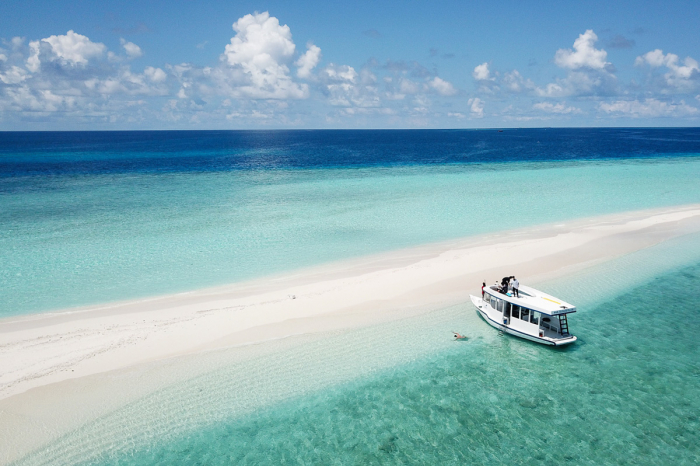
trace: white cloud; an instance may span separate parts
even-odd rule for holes
[[[159,83],[165,81],[167,77],[166,73],[162,69],[149,66],[144,69],[144,75],[149,78],[152,82]]]
[[[678,104],[662,101],[653,98],[649,98],[641,102],[636,100],[632,101],[624,101],[620,100],[611,102],[603,102],[598,105],[599,110],[607,114],[632,117],[632,118],[651,117],[677,117],[698,115],[699,109],[686,104],[682,99]]]
[[[13,50],[18,50],[24,44],[25,38],[20,36],[16,36],[11,39],[11,42]]]
[[[5,54],[1,53],[0,54],[0,61],[4,62],[7,61],[7,56]]]
[[[307,50],[294,64],[298,67],[297,72],[297,77],[304,79],[311,77],[311,72],[319,63],[321,55],[321,49],[312,43],[307,43]]]
[[[618,91],[617,77],[613,74],[614,68],[612,64],[606,61],[607,52],[601,49],[596,49],[594,45],[598,38],[592,30],[588,30],[576,39],[574,43],[574,50],[568,49],[559,49],[555,55],[555,63],[559,66],[569,70],[566,78],[558,79],[542,87],[535,86],[534,91],[536,95],[543,97],[588,96],[615,95]]]
[[[544,88],[535,87],[535,94],[541,97],[562,97],[588,95],[612,95],[616,93],[617,80],[615,76],[605,72],[577,71],[572,71],[563,79],[557,79],[556,82],[547,84]]]
[[[24,69],[17,66],[12,66],[9,70],[3,73],[0,73],[0,81],[6,84],[17,84],[27,79],[29,73]]]
[[[233,69],[230,77],[234,80],[243,78],[245,82],[233,87],[234,93],[256,99],[271,99],[304,98],[308,97],[308,85],[292,82],[287,64],[293,60],[295,47],[289,26],[280,25],[278,19],[265,13],[248,14],[237,20],[232,26],[236,34],[225,48],[222,58]],[[236,73],[239,69],[242,73]]]
[[[30,54],[26,61],[26,68],[32,72],[36,72],[40,69],[41,63],[39,56],[40,52],[40,41],[31,41],[29,44]]]
[[[436,76],[428,82],[429,86],[433,89],[439,94],[443,96],[449,96],[456,95],[457,91],[452,84]]]
[[[92,41],[87,37],[70,30],[65,34],[32,41],[25,47],[23,38],[12,38],[13,53],[9,54],[7,66],[0,67],[0,111],[19,120],[26,118],[76,119],[101,118],[105,121],[116,118],[119,111],[124,119],[134,119],[137,111],[132,107],[141,105],[130,96],[139,95],[157,96],[167,93],[168,89],[163,83],[166,77],[165,71],[154,68],[140,73],[131,71],[128,65],[120,65],[110,60],[100,60],[108,51],[106,46]]]
[[[321,73],[327,80],[339,82],[345,82],[354,83],[358,76],[358,74],[353,67],[346,65],[342,65],[338,66],[331,63],[330,65],[323,69]]]
[[[539,110],[549,113],[562,114],[578,114],[582,113],[581,109],[571,106],[567,106],[563,103],[553,104],[549,102],[541,102],[533,105],[533,108]]]
[[[604,70],[610,63],[606,61],[607,55],[607,51],[600,49],[596,49],[594,46],[598,39],[597,35],[592,30],[588,30],[576,39],[574,43],[574,50],[568,49],[559,49],[555,55],[555,63],[560,67],[574,70],[582,68],[587,68],[597,70]]]
[[[120,42],[122,46],[125,50],[128,57],[131,58],[137,58],[143,55],[141,48],[137,45],[131,42],[127,41],[121,37]]]
[[[69,30],[65,35],[53,35],[47,38],[42,39],[41,43],[49,44],[51,53],[62,62],[73,65],[86,65],[89,59],[99,57],[105,52],[106,48],[105,44],[92,42],[88,37],[74,32],[73,30]],[[41,44],[34,43],[33,49],[38,56]]]
[[[465,116],[463,113],[457,112],[448,112],[446,116],[460,119],[465,118]]]
[[[665,67],[670,71],[664,75],[667,85],[675,87],[690,87],[695,84],[691,80],[695,79],[700,81],[700,64],[694,59],[690,57],[686,57],[683,61],[683,65],[678,64],[680,60],[678,55],[671,53],[664,54],[661,49],[656,49],[636,58],[635,65],[640,66],[646,64],[653,68]]]
[[[371,72],[363,70],[361,74],[358,74],[353,67],[346,65],[335,65],[331,64],[319,72],[319,78],[323,86],[323,92],[328,98],[328,102],[332,105],[346,107],[359,107],[363,108],[372,107],[379,107],[381,103],[376,86],[375,87],[376,77]]]
[[[471,116],[478,118],[482,118],[484,115],[484,102],[479,98],[470,98],[467,103],[470,107]]]
[[[474,68],[472,75],[477,80],[483,81],[488,80],[493,80],[490,73],[488,61],[484,63],[479,65]]]
[[[409,95],[418,94],[421,90],[420,84],[408,79],[402,78],[399,84],[399,92],[404,95],[408,94]]]
[[[537,86],[529,79],[525,79],[517,70],[513,70],[513,71],[505,73],[501,81],[502,85],[510,92],[519,93],[521,92],[534,90]]]

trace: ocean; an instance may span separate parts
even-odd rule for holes
[[[697,175],[700,164],[700,129],[524,129],[498,131],[281,131],[0,133],[0,317],[47,311],[178,292],[231,283],[333,261],[454,238],[622,211],[698,202],[700,191]]]
[[[0,133],[0,254],[1,316],[25,314],[219,285],[336,260],[449,239],[623,211],[700,202],[700,129],[531,129],[496,131],[396,131]],[[224,351],[201,357],[220,360],[211,371],[164,388],[89,423],[24,458],[18,464],[644,464],[697,464],[700,460],[700,345],[697,341],[699,297],[690,291],[700,288],[700,237],[694,234],[672,240],[537,286],[578,306],[569,323],[579,342],[567,348],[552,349],[500,334],[480,320],[470,303],[387,324],[332,334],[284,352],[237,362]],[[467,333],[467,341],[451,341],[450,329]]]

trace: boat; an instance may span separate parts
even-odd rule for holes
[[[484,288],[484,299],[471,295],[471,299],[481,317],[493,327],[503,332],[531,341],[552,346],[562,346],[576,342],[577,337],[570,334],[567,315],[576,312],[576,307],[557,298],[527,286],[520,286],[517,298],[508,292],[502,292],[497,284]]]

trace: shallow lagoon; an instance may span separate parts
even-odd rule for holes
[[[203,376],[187,378],[82,427],[23,459],[19,464],[84,463],[109,464],[452,463],[691,464],[698,463],[698,356],[696,316],[700,301],[686,290],[699,289],[700,240],[687,236],[605,264],[571,278],[536,285],[579,306],[570,327],[581,340],[571,348],[555,350],[501,335],[479,319],[469,303],[386,325],[334,334],[279,354],[237,363],[222,353],[220,366]],[[295,140],[276,146],[258,135],[245,151],[226,155],[226,147],[196,147],[198,139],[176,140],[169,149],[156,140],[150,152],[113,151],[119,140],[60,149],[48,156],[33,146],[20,154],[0,154],[5,168],[0,184],[0,246],[2,299],[0,315],[7,316],[218,285],[315,264],[441,240],[622,211],[700,202],[696,130],[626,130],[608,146],[611,130],[562,131],[539,147],[532,140],[544,138],[541,130],[515,134],[522,139],[514,147],[478,134],[422,154],[439,135],[431,133],[421,145],[398,142],[356,139],[353,146]],[[452,342],[451,329],[469,334],[467,342]],[[315,155],[307,164],[296,164],[295,153]]]
[[[161,391],[69,434],[19,464],[47,464],[58,459],[95,464],[366,464],[446,463],[525,464],[693,464],[699,457],[698,419],[700,376],[697,312],[700,300],[689,292],[700,284],[700,240],[692,234],[539,286],[576,303],[580,310],[571,317],[571,328],[580,340],[570,348],[554,349],[500,334],[479,319],[469,304],[386,325],[351,331],[305,345],[284,354],[224,367]],[[465,342],[452,342],[450,330],[463,330],[470,338]]]

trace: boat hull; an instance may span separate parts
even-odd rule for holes
[[[540,337],[513,328],[495,320],[488,314],[485,308],[488,305],[481,299],[472,295],[471,299],[479,314],[489,325],[505,333],[527,340],[537,343],[550,346],[563,346],[568,345],[576,341],[577,337],[573,336],[557,339],[544,337]]]

